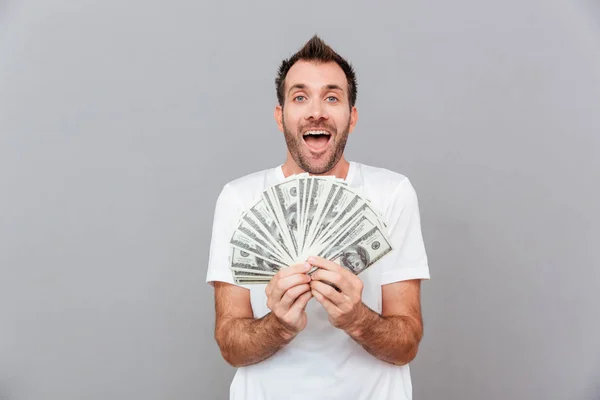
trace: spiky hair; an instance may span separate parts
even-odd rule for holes
[[[336,62],[342,69],[347,79],[349,103],[351,108],[355,105],[357,96],[357,84],[354,70],[350,63],[342,57],[329,46],[320,38],[315,34],[302,48],[288,59],[283,60],[279,68],[277,76],[275,80],[277,95],[279,105],[283,106],[285,98],[284,92],[285,86],[285,79],[289,70],[297,61],[301,60],[325,63],[326,62]]]

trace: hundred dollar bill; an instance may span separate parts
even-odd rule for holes
[[[244,233],[236,229],[231,239],[230,244],[234,247],[243,250],[248,253],[254,255],[261,257],[261,258],[284,267],[286,266],[285,262],[253,240],[253,239]]]
[[[237,273],[247,273],[245,272],[252,273],[258,273],[257,270],[247,269],[239,268],[235,267],[237,268],[230,268],[232,272],[232,273],[236,274]],[[260,274],[261,276],[265,276],[270,277],[274,276],[276,273],[269,272],[265,271],[261,271]]]
[[[306,222],[308,213],[307,210],[309,196],[311,189],[313,185],[313,180],[314,179],[310,178],[306,180],[304,191],[302,198],[302,204],[303,202],[302,210],[302,214],[300,215],[301,223],[302,228],[299,233],[299,236],[302,237],[302,241],[305,241],[306,237],[305,233],[306,231]]]
[[[306,190],[306,186],[308,179],[304,178],[298,178],[298,202],[297,200],[298,207],[298,211],[297,220],[298,224],[297,233],[298,245],[301,250],[304,246],[304,241],[305,239],[303,234],[304,230],[303,229],[304,203],[304,197]]]
[[[265,230],[266,232],[285,253],[290,260],[294,259],[287,246],[281,228],[276,220],[276,216],[271,212],[263,196],[249,211],[252,214]]]
[[[277,199],[272,187],[271,187],[263,192],[262,197],[266,205],[270,212],[274,216],[274,220],[278,227],[280,233],[283,239],[286,252],[290,255],[293,260],[296,258],[297,253],[290,235],[288,230],[282,213],[278,206],[279,206]]]
[[[233,274],[234,280],[239,279],[249,280],[256,281],[267,281],[267,282],[273,277],[271,276],[266,276],[263,274],[256,273],[252,272],[247,272],[233,271]]]
[[[393,249],[391,245],[379,227],[375,226],[370,230],[346,247],[336,256],[331,260],[348,269],[355,274],[358,274],[379,260]]]
[[[236,268],[230,268],[230,269],[234,274],[253,273],[259,274],[260,276],[269,277],[273,277],[276,273],[269,272],[265,271],[259,271],[250,269]]]
[[[304,230],[303,234],[305,238],[309,238],[309,233],[313,222],[317,216],[316,213],[318,206],[319,202],[321,199],[322,193],[327,193],[326,188],[330,186],[331,182],[331,179],[319,178],[314,177],[310,180],[312,181],[309,190],[307,199],[307,203],[305,211],[305,221]],[[300,262],[304,260],[296,260]]]
[[[313,244],[310,248],[310,253],[313,254],[317,253],[327,248],[330,244],[334,242],[351,227],[355,225],[365,214],[366,208],[359,204],[360,205],[354,207],[350,212],[348,209],[342,212],[343,216],[338,216],[337,223],[333,222],[328,230],[323,232],[313,240]]]
[[[246,277],[237,277],[233,279],[235,283],[240,285],[261,284],[268,284],[270,281],[270,279],[249,279]]]
[[[312,240],[313,244],[317,241],[323,242],[337,232],[338,233],[346,226],[348,222],[358,217],[361,213],[362,200],[357,196],[348,196],[339,200],[339,204],[333,204],[338,209],[331,208],[328,212],[324,220],[323,225],[320,230],[316,232]]]
[[[280,216],[283,220],[283,225],[287,230],[288,237],[291,239],[292,244],[295,254],[298,254],[299,250],[298,239],[298,179],[292,179],[273,186],[271,192],[275,197],[275,207]]]
[[[267,260],[251,254],[238,248],[232,248],[231,265],[231,269],[240,272],[250,272],[274,275],[278,272],[281,266],[270,262]]]
[[[289,261],[283,251],[277,247],[275,242],[269,239],[265,232],[260,227],[256,221],[252,219],[252,215],[245,215],[241,217],[237,230],[245,234],[252,239],[258,244],[271,253],[278,256],[283,261]]]
[[[391,245],[378,225],[373,219],[374,215],[368,209],[366,214],[362,214],[359,219],[355,220],[348,226],[340,234],[336,235],[333,241],[324,246],[322,250],[318,254],[319,256],[330,260],[337,260],[349,245],[350,247],[354,241],[375,229],[377,230],[377,234],[385,239],[386,247],[382,251],[388,247],[391,249]],[[311,275],[318,267],[314,267],[309,272]],[[379,259],[380,258],[376,258],[375,261]]]
[[[231,271],[233,272],[234,279],[240,279],[256,281],[269,281],[274,276],[269,275],[261,274],[253,272]]]
[[[242,219],[250,225],[257,235],[261,236],[268,244],[269,242],[271,248],[275,249],[277,253],[281,255],[281,258],[291,263],[293,261],[291,257],[280,243],[279,241],[275,239],[271,233],[270,233],[253,213],[248,212],[242,215]]]
[[[340,187],[336,194],[322,214],[316,228],[313,232],[308,240],[309,246],[313,245],[316,239],[321,237],[322,234],[326,234],[329,228],[338,218],[343,219],[344,215],[354,209],[360,201],[360,197],[346,187]]]
[[[356,187],[352,187],[348,186],[348,190],[352,191],[354,193],[359,196],[362,201],[366,202],[375,214],[377,215],[380,222],[383,227],[387,227],[387,226],[384,220],[384,217],[380,210],[377,209],[369,198],[366,197],[364,191],[364,187],[362,186]]]
[[[373,228],[378,226],[377,225],[370,216],[363,214],[360,219],[350,225],[347,229],[343,231],[318,254],[319,256],[327,259],[331,259],[337,255],[340,251],[354,241],[358,237],[362,236]]]
[[[314,235],[314,232],[318,230],[323,216],[325,213],[324,211],[328,208],[332,201],[335,195],[340,188],[341,187],[334,182],[331,182],[331,184],[326,186],[323,190],[321,198],[318,203],[314,216],[314,220],[308,232],[307,237],[307,242],[311,243],[311,239]]]
[[[373,222],[374,222],[383,229],[381,222],[369,204],[361,201],[354,205],[351,209],[347,209],[341,213],[331,225],[329,229],[321,234],[321,236],[315,242],[323,246],[336,238],[339,234],[365,215],[369,216]]]

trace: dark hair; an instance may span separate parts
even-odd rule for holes
[[[315,34],[302,48],[288,59],[283,60],[279,68],[277,76],[275,80],[278,102],[282,107],[284,104],[284,93],[285,79],[290,68],[299,60],[323,62],[329,62],[334,61],[340,66],[346,75],[348,86],[348,93],[350,108],[355,105],[357,94],[357,84],[354,70],[352,66],[321,39]]]

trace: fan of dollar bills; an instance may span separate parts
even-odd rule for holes
[[[357,274],[373,264],[393,249],[385,233],[385,224],[380,213],[373,209],[369,201],[352,188],[343,180],[333,177],[313,176],[306,173],[292,176],[264,191],[256,203],[242,214],[230,242],[232,249],[230,265],[236,284],[256,284],[267,283],[280,269],[291,265],[305,262],[309,256],[316,255],[338,263]]]

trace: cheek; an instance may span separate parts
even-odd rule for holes
[[[344,108],[340,107],[335,110],[330,114],[333,118],[335,122],[337,128],[344,128],[349,124],[350,116],[349,110],[345,107]]]
[[[284,110],[284,122],[287,128],[292,130],[296,129],[301,118],[299,114],[298,110],[296,110],[292,107],[286,107]]]

